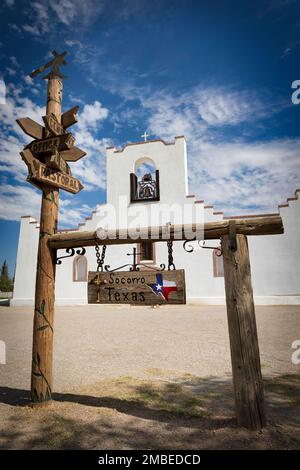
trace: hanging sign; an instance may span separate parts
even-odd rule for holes
[[[126,271],[104,272],[89,272],[88,283],[88,303],[117,304],[151,305],[160,304],[186,304],[186,295],[184,270],[148,271]]]

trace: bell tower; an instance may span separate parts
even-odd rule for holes
[[[107,148],[107,203],[118,205],[119,196],[127,197],[129,205],[134,204],[152,204],[162,203],[171,204],[176,203],[183,204],[188,193],[187,172],[187,163],[186,142],[184,136],[179,136],[172,142],[166,142],[160,139],[146,141],[126,144],[123,148],[119,149],[112,147]]]

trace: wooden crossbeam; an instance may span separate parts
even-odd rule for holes
[[[186,224],[181,226],[170,226],[170,235],[166,237],[166,227],[162,226],[155,228],[141,228],[139,231],[141,235],[138,239],[134,239],[128,236],[125,229],[121,229],[107,232],[107,238],[99,243],[110,245],[121,244],[131,244],[137,242],[145,241],[152,238],[147,234],[154,233],[159,235],[151,240],[155,241],[179,240],[189,240],[188,234],[193,230],[195,232],[196,228],[195,224]],[[234,219],[237,234],[250,235],[263,235],[282,234],[284,230],[281,216],[273,216],[238,219]],[[51,248],[58,249],[63,249],[72,247],[89,246],[95,246],[95,240],[97,235],[96,231],[76,231],[72,232],[61,232],[50,236],[48,242]],[[229,233],[229,220],[221,220],[223,221],[209,222],[204,224],[204,239],[209,240],[217,239]],[[182,234],[181,238],[176,237],[178,229],[182,229]]]

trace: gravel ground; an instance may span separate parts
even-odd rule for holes
[[[262,367],[265,384],[269,426],[260,434],[238,429],[235,422],[228,334],[225,306],[165,306],[157,308],[95,306],[83,307],[60,307],[56,309],[55,328],[54,381],[55,401],[49,410],[33,410],[27,406],[29,390],[32,334],[32,308],[16,308],[0,307],[0,339],[7,343],[7,365],[0,365],[0,448],[160,448],[164,447],[187,448],[300,448],[300,413],[299,392],[300,380],[299,367],[291,363],[291,343],[300,337],[300,306],[257,307],[256,311]]]
[[[144,378],[148,369],[156,368],[171,370],[201,376],[214,376],[221,377],[231,374],[231,369],[226,310],[221,306],[165,306],[157,308],[96,306],[79,307],[57,307],[55,316],[54,371],[55,390],[67,391],[75,387],[93,383],[104,378],[126,375]],[[256,311],[262,368],[265,375],[295,372],[296,367],[291,363],[291,343],[300,337],[300,306],[277,306],[275,307],[257,307]],[[30,377],[32,334],[32,308],[10,308],[0,307],[0,338],[6,342],[7,352],[7,366],[0,366],[0,384],[12,387],[28,388]]]

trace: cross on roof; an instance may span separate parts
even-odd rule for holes
[[[141,135],[141,137],[144,138],[145,143],[147,140],[147,136],[148,138],[151,134],[146,131],[145,131],[143,135]]]

